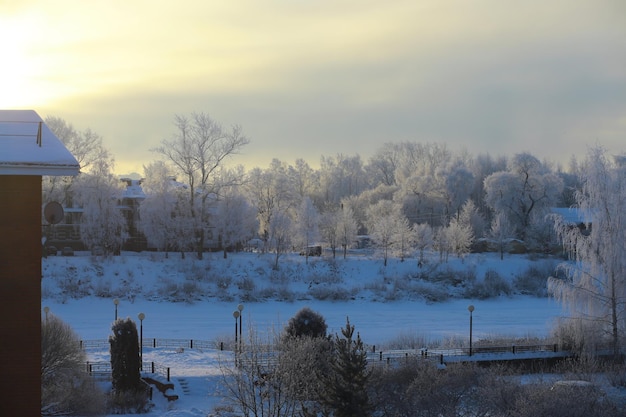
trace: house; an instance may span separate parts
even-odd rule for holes
[[[0,232],[3,236],[0,240],[0,341],[0,370],[2,368],[0,416],[31,416],[40,415],[41,379],[41,272],[42,176],[73,176],[78,174],[80,168],[76,159],[50,130],[36,112],[31,110],[0,110]]]

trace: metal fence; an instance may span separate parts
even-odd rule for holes
[[[86,370],[89,375],[97,379],[110,379],[112,373],[111,362],[86,362]],[[170,381],[170,374],[171,376],[170,368],[153,362],[142,362],[142,372],[158,375],[164,377],[168,381]]]
[[[169,339],[143,338],[141,342],[143,348],[169,348],[178,349],[182,348],[193,349],[205,349],[228,350],[232,350],[234,347],[219,341],[212,341],[192,339]],[[92,340],[83,340],[79,341],[81,349],[86,350],[109,349],[110,347],[109,341],[105,339],[94,339]]]

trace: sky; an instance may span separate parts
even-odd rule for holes
[[[266,168],[273,157],[291,163],[300,157],[315,167],[322,156],[359,154],[365,162],[386,143],[406,141],[445,143],[449,148],[494,156],[530,152],[538,157],[566,164],[572,155],[583,157],[589,146],[599,144],[616,154],[626,150],[626,4],[621,0],[524,0],[404,0],[393,1],[355,0],[336,1],[318,0],[192,0],[162,1],[0,0],[0,109],[35,109],[42,117],[59,116],[80,130],[89,128],[102,136],[104,145],[115,156],[117,173],[144,172],[142,167],[159,156],[150,150],[175,134],[174,117],[204,111],[226,127],[239,124],[251,141],[230,163]]]

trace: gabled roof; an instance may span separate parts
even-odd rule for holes
[[[36,112],[32,110],[0,110],[0,175],[39,175],[62,176],[73,176],[79,173],[80,166],[76,159],[50,130]]]

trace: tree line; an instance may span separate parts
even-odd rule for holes
[[[257,237],[262,250],[273,253],[275,269],[282,253],[302,249],[308,260],[308,246],[321,241],[334,253],[342,250],[344,257],[359,235],[368,235],[386,264],[389,255],[403,259],[413,255],[422,263],[425,250],[436,250],[444,263],[449,255],[464,256],[479,238],[489,238],[503,253],[506,243],[516,238],[528,250],[545,252],[560,244],[570,260],[562,266],[563,275],[549,278],[549,291],[567,306],[575,320],[571,343],[584,349],[591,343],[609,337],[618,356],[626,324],[626,156],[611,156],[599,146],[593,147],[580,163],[573,156],[568,171],[527,153],[494,158],[487,154],[474,156],[465,151],[451,151],[444,144],[409,142],[384,144],[365,164],[358,155],[321,156],[320,169],[314,169],[301,158],[290,164],[274,159],[269,167],[248,169],[227,163],[250,141],[238,125],[227,129],[204,112],[174,117],[175,133],[152,150],[161,158],[144,166],[143,190],[147,193],[139,208],[139,229],[161,251],[195,252],[201,259],[207,239],[218,240],[226,258],[228,250]],[[59,201],[67,207],[82,206],[81,237],[88,248],[100,247],[106,255],[118,250],[128,235],[128,224],[117,206],[123,186],[113,173],[113,158],[103,145],[101,137],[90,130],[79,132],[61,118],[48,118],[45,122],[79,160],[82,173],[76,178],[44,177],[43,201]],[[549,214],[552,207],[575,207],[581,211],[579,225]]]
[[[249,141],[239,126],[225,128],[206,113],[193,113],[189,116],[175,116],[175,133],[152,149],[159,159],[145,165],[142,186],[147,198],[141,204],[139,229],[157,249],[166,251],[195,252],[200,259],[208,240],[218,240],[227,257],[227,250],[256,237],[263,241],[263,249],[276,254],[276,267],[282,253],[322,242],[334,252],[343,251],[343,256],[359,235],[369,235],[385,260],[392,255],[404,258],[427,249],[437,249],[444,260],[449,254],[463,256],[477,239],[487,237],[502,244],[511,239],[521,239],[530,250],[544,250],[556,241],[546,218],[551,207],[569,207],[574,203],[573,192],[581,187],[579,164],[573,159],[568,172],[527,153],[495,158],[487,154],[473,156],[465,151],[452,151],[443,144],[414,142],[386,143],[365,163],[359,155],[321,156],[320,169],[314,169],[302,158],[291,164],[274,159],[267,168],[246,168],[231,163]],[[46,177],[44,183],[44,201],[59,201],[67,207],[82,207],[81,238],[88,248],[99,247],[109,254],[117,250],[129,236],[128,225],[116,206],[124,186],[113,174],[114,159],[104,146],[101,137],[89,129],[81,132],[60,118],[48,117],[45,122],[79,160],[82,173],[76,178]]]

